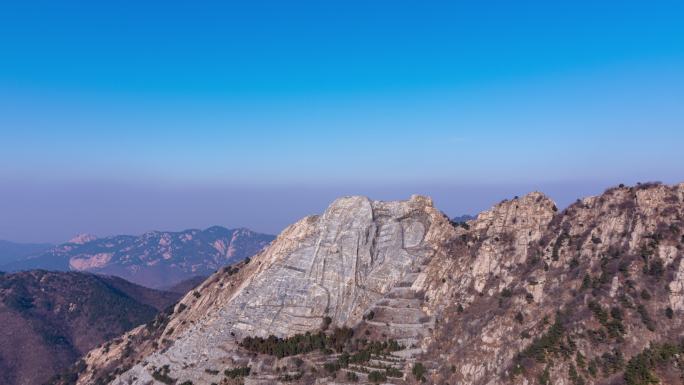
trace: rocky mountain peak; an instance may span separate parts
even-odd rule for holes
[[[411,195],[410,200],[410,202],[414,202],[418,205],[421,205],[429,207],[434,207],[432,198],[426,196],[414,194],[415,195]]]
[[[80,233],[75,236],[68,241],[66,242],[69,243],[80,245],[96,240],[98,238],[95,235],[86,233]]]
[[[482,229],[486,228],[490,234],[505,232],[512,232],[519,233],[529,230],[533,231],[547,224],[558,210],[554,202],[545,195],[539,192],[533,192],[520,197],[515,197],[509,200],[507,199],[478,215],[476,223],[476,229]]]

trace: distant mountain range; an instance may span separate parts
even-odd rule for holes
[[[38,254],[47,250],[54,246],[54,245],[47,243],[19,243],[2,240],[0,240],[0,266],[9,263],[14,262],[32,255]]]
[[[193,229],[177,232],[152,231],[138,236],[123,235],[100,238],[83,233],[66,243],[19,258],[0,266],[0,270],[9,271],[18,271],[36,269],[63,271],[84,271],[121,277],[134,283],[153,288],[168,288],[188,279],[199,276],[207,276],[224,266],[254,255],[274,239],[272,235],[257,233],[247,229],[228,229],[217,225],[203,230]]]
[[[187,279],[177,283],[171,286],[161,288],[161,290],[169,292],[181,294],[182,295],[187,293],[191,290],[198,286],[208,278],[208,276],[199,275]]]
[[[47,382],[51,377],[75,362],[82,354],[111,338],[115,337],[136,326],[152,321],[157,313],[175,303],[180,295],[176,293],[163,292],[135,285],[116,277],[74,272],[49,272],[40,270],[0,275],[0,355],[0,383],[6,385],[38,385]]]
[[[476,215],[472,215],[464,214],[465,215],[456,216],[450,219],[454,223],[461,223],[477,219],[477,217]]]

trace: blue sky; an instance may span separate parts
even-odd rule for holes
[[[413,192],[432,195],[441,209],[452,215],[477,212],[503,198],[533,190],[544,190],[562,205],[614,183],[659,180],[672,183],[684,180],[684,3],[673,1],[473,1],[469,2],[337,1],[154,2],[150,1],[6,1],[0,4],[0,233],[0,239],[60,241],[81,230],[101,235],[224,224],[275,232],[301,216],[321,211],[334,196],[365,193],[376,199],[399,199]]]

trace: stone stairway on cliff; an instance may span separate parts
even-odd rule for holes
[[[402,373],[404,377],[389,377],[382,383],[387,384],[403,385],[411,374],[412,365],[418,360],[418,356],[424,352],[421,346],[422,340],[430,334],[435,322],[434,318],[425,313],[421,308],[425,301],[423,294],[412,287],[419,275],[422,267],[429,262],[429,253],[422,252],[418,255],[426,256],[416,260],[414,265],[394,287],[384,296],[373,304],[367,313],[373,315],[363,320],[358,326],[357,330],[359,338],[366,336],[370,340],[395,340],[404,348],[386,355],[372,355],[369,361],[362,363],[352,363],[347,367],[340,370],[336,381],[328,377],[317,382],[328,384],[346,384],[345,379],[348,372],[354,373],[360,384],[370,383],[368,376],[372,371],[378,371],[385,374],[388,367]],[[315,353],[307,357],[308,362],[315,365],[321,373],[325,373],[324,367],[325,363],[336,363],[340,354],[329,354]],[[381,230],[378,239],[379,243],[383,241],[383,234]],[[262,380],[273,379],[269,376],[263,376]]]
[[[336,381],[329,378],[319,379],[326,384],[346,384],[345,380],[347,372],[351,372],[355,374],[360,384],[369,383],[368,375],[373,371],[385,372],[388,367],[402,372],[405,377],[389,377],[382,383],[387,384],[403,385],[411,374],[411,369],[414,363],[418,361],[418,356],[424,352],[421,346],[422,340],[430,334],[435,324],[434,318],[430,316],[421,309],[425,301],[423,294],[412,287],[419,275],[422,267],[429,262],[429,253],[420,252],[424,257],[417,259],[413,266],[393,288],[384,296],[372,305],[367,313],[372,315],[361,322],[357,327],[360,339],[367,335],[369,340],[395,340],[404,348],[386,355],[373,355],[369,361],[362,363],[354,363],[345,368],[341,369]],[[319,373],[325,373],[324,364],[329,363],[335,363],[340,355],[317,352],[307,355],[305,360],[318,368]],[[250,377],[249,384],[271,384],[283,378],[278,374],[265,372]],[[378,241],[383,241],[381,230]]]
[[[434,319],[425,313],[421,308],[424,301],[424,295],[411,287],[420,273],[417,266],[413,271],[407,273],[401,281],[371,307],[369,314],[363,322],[371,334],[378,335],[383,338],[394,339],[406,349],[394,353],[396,356],[409,359],[422,352],[419,347],[421,340],[429,334],[434,325]]]
[[[398,369],[407,377],[411,375],[412,364],[416,362],[417,357],[424,352],[421,346],[422,340],[429,335],[434,327],[435,320],[421,309],[425,300],[423,294],[412,287],[420,273],[421,266],[427,264],[429,257],[423,260],[418,260],[412,269],[382,298],[373,305],[358,328],[360,332],[378,340],[394,339],[404,348],[385,356],[373,356],[367,363],[350,365],[346,370],[354,372],[362,383],[368,381],[368,373],[375,370],[381,372],[388,368]],[[391,384],[405,384],[404,378],[388,377],[384,383]]]

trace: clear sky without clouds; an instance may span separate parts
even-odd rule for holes
[[[412,193],[429,194],[447,214],[476,213],[507,197],[542,189],[562,206],[583,195],[599,193],[608,185],[658,179],[670,183],[684,181],[684,5],[679,1],[236,1],[22,1],[2,1],[0,12],[0,239],[61,242],[79,231],[102,235],[219,225],[242,226],[273,233],[302,216],[322,211],[337,195],[362,194],[377,199],[405,199]]]

